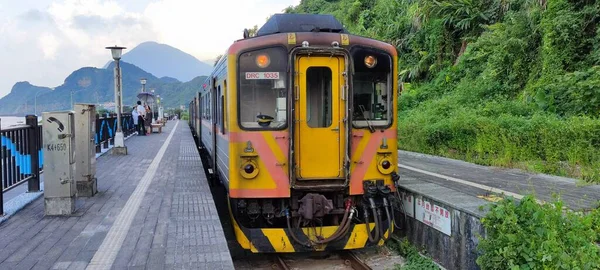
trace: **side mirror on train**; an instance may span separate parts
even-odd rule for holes
[[[246,39],[250,37],[250,35],[249,30],[245,28],[243,32],[243,38]]]

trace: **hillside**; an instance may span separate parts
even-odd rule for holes
[[[35,86],[25,82],[16,83],[10,94],[0,100],[0,115],[23,115],[29,113],[34,113],[35,94],[42,90],[37,99],[37,112],[55,110],[62,110],[71,108],[71,91],[73,91],[73,103],[83,102],[88,103],[97,103],[114,102],[114,91],[113,66],[112,62],[107,69],[101,69],[90,67],[85,67],[75,71],[66,78],[63,84],[53,89]],[[194,80],[184,83],[172,78],[164,77],[160,79],[134,65],[125,62],[121,62],[124,102],[124,106],[132,106],[137,99],[136,95],[141,91],[140,78],[147,78],[146,90],[155,89],[155,94],[161,95],[164,107],[177,107],[189,103],[189,97],[193,97],[194,92],[201,88],[201,83],[206,77],[200,76]]]
[[[288,8],[287,13],[327,13],[335,15],[352,33],[383,40],[395,45],[398,49],[400,78],[403,88],[399,103],[399,145],[404,149],[462,159],[481,164],[522,168],[527,170],[581,178],[589,182],[600,183],[600,122],[597,117],[600,110],[600,50],[600,3],[593,1],[567,1],[489,0],[473,1],[451,0],[337,0],[303,0],[299,6]]]
[[[200,75],[209,75],[212,69],[212,66],[197,59],[193,56],[169,45],[152,42],[144,42],[130,50],[125,50],[122,59],[125,62],[131,63],[148,72],[158,77],[170,77],[178,80],[182,82],[187,82]]]
[[[0,115],[11,115],[15,112],[28,110],[29,111],[34,112],[34,102],[33,98],[37,95],[39,102],[43,99],[45,94],[52,92],[52,89],[45,87],[41,87],[32,85],[28,82],[18,82],[12,87],[11,92],[7,95],[0,99]],[[33,100],[33,102],[29,102],[29,100]]]

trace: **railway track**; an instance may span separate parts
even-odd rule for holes
[[[329,260],[329,264],[335,263],[342,264],[349,269],[358,270],[371,270],[372,268],[362,261],[354,252],[350,251],[341,251],[336,254],[339,256],[340,260],[334,260],[336,261]],[[283,256],[276,255],[272,266],[273,269],[288,270],[295,269],[299,269],[290,265],[287,260],[282,257]],[[302,264],[302,261],[299,261],[299,264]]]

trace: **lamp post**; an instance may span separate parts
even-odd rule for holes
[[[161,101],[160,95],[157,95],[157,121],[162,119],[163,113],[163,109],[161,104],[162,100]]]
[[[156,99],[155,100],[152,104],[152,123],[156,123],[155,117],[155,113],[154,106],[155,108]],[[151,89],[152,96],[153,95],[154,95],[155,90],[153,89]]]
[[[127,49],[125,47],[121,47],[114,45],[116,46],[105,48],[111,50],[112,57],[115,62],[115,67],[114,71],[115,75],[115,102],[117,117],[117,128],[114,141],[113,154],[120,154],[127,155],[127,149],[124,144],[124,139],[121,122],[122,104],[121,78],[120,61],[123,49]]]
[[[37,98],[38,94],[42,92],[43,91],[39,91],[35,94],[34,103],[34,115],[38,116],[37,115]]]
[[[140,81],[140,82],[142,85],[142,93],[145,92],[145,85],[147,80],[145,78],[141,78]]]
[[[70,92],[71,106],[71,110],[74,110],[73,95],[73,94],[81,91],[83,90],[73,91],[71,88]]]

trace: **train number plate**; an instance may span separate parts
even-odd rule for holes
[[[279,79],[279,72],[246,72],[245,74],[245,78],[248,80],[259,79],[274,80]]]

